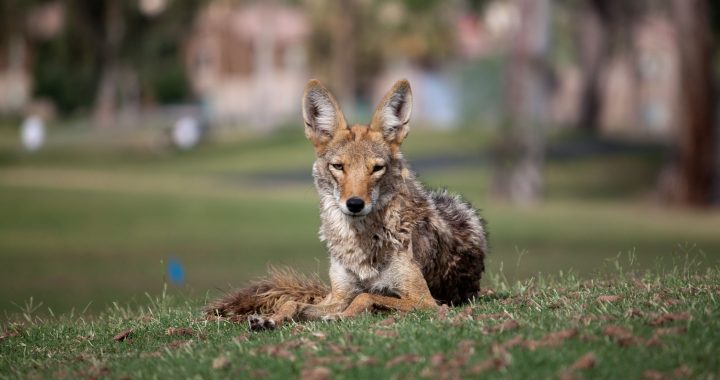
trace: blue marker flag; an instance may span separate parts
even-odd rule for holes
[[[167,266],[167,271],[170,282],[176,285],[183,285],[185,280],[185,274],[184,269],[182,265],[179,260],[174,258],[169,258]]]

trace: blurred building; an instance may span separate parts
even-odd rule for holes
[[[49,1],[29,7],[27,13],[21,21],[22,29],[11,30],[6,36],[7,40],[0,49],[0,114],[18,114],[23,113],[38,114],[46,119],[54,115],[55,109],[51,101],[45,99],[39,100],[33,98],[32,55],[31,42],[47,40],[57,36],[65,26],[66,13],[65,4],[60,1]]]
[[[650,13],[630,29],[630,35],[626,36],[629,48],[615,53],[605,60],[605,64],[600,69],[600,93],[602,107],[599,123],[603,133],[668,137],[673,135],[673,127],[676,123],[678,87],[679,53],[674,26],[668,16]],[[518,11],[511,1],[494,1],[489,4],[481,18],[472,14],[460,13],[456,23],[458,54],[466,60],[480,61],[506,55],[508,47],[513,43],[513,35],[520,22]],[[575,63],[554,66],[554,90],[551,102],[551,124],[565,126],[578,125],[583,81],[583,68]]]
[[[0,114],[17,113],[22,111],[31,99],[32,81],[29,68],[28,48],[23,39],[18,37],[8,42],[6,49],[0,49]]]
[[[195,21],[194,30],[187,46],[186,63],[194,92],[200,97],[212,122],[223,124],[239,124],[260,127],[274,126],[299,117],[299,100],[308,77],[306,66],[306,41],[309,35],[310,27],[303,12],[295,8],[273,2],[261,2],[249,4],[240,4],[232,2],[209,2],[199,13]]]
[[[635,55],[632,60],[628,58],[629,63],[621,64],[620,69],[611,66],[608,71],[608,87],[612,84],[616,87],[607,89],[608,112],[612,112],[614,107],[626,110],[619,120],[608,114],[606,122],[608,128],[620,126],[636,125],[644,131],[652,134],[670,135],[673,131],[673,126],[677,124],[677,108],[679,89],[679,53],[673,24],[669,19],[659,16],[651,16],[639,24],[634,35]],[[616,104],[621,93],[634,108],[629,110],[627,105]],[[617,70],[617,74],[623,78],[611,78],[613,68]]]

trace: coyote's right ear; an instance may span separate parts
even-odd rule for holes
[[[305,127],[305,134],[310,141],[319,149],[331,140],[337,129],[346,127],[346,122],[337,102],[327,89],[317,80],[313,79],[306,85],[302,102],[302,108]]]

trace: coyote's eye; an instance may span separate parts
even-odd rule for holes
[[[382,171],[385,167],[386,166],[380,165],[375,165],[373,168],[372,172],[375,173]]]
[[[331,164],[331,167],[337,170],[342,171],[343,169],[343,164]]]

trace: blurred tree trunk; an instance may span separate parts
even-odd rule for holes
[[[338,0],[335,6],[337,10],[333,26],[332,51],[332,66],[331,68],[332,86],[338,98],[342,103],[343,109],[346,115],[353,113],[353,109],[356,89],[356,68],[355,64],[356,58],[355,54],[356,46],[355,24],[357,15],[355,0]]]
[[[716,102],[713,71],[714,47],[709,16],[709,0],[672,0],[672,12],[677,33],[677,42],[680,54],[679,74],[680,88],[678,107],[679,124],[676,149],[678,162],[671,164],[670,175],[673,180],[661,182],[661,192],[670,199],[690,206],[702,206],[713,202],[713,189],[717,158],[716,144],[715,109]]]
[[[591,0],[583,8],[577,18],[578,24],[578,30],[580,59],[579,59],[583,74],[578,122],[579,128],[593,134],[597,132],[600,126],[603,106],[602,91],[600,84],[600,78],[602,71],[606,64],[609,52],[609,45],[607,40],[610,0]]]
[[[503,132],[495,148],[494,163],[493,193],[496,197],[518,203],[534,203],[541,199],[543,191],[543,170],[545,149],[544,130],[547,119],[549,103],[549,70],[546,58],[549,46],[550,0],[521,0],[517,2],[520,12],[520,25],[513,39],[506,76],[506,92],[505,97],[507,117],[507,125],[503,126]]]
[[[121,0],[107,0],[104,2],[105,10],[105,20],[102,22],[104,34],[101,46],[101,75],[96,96],[94,114],[94,124],[98,127],[109,127],[113,126],[116,118],[117,104],[118,100],[119,60],[120,49],[124,34],[124,17],[123,10],[124,2]]]

